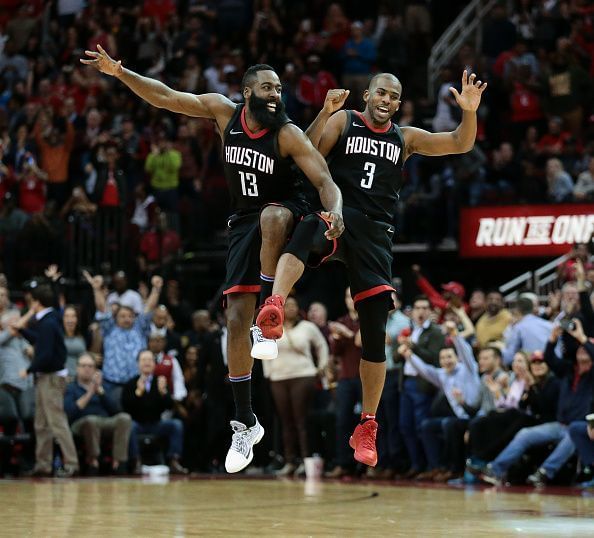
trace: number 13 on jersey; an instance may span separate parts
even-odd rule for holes
[[[366,172],[366,176],[361,179],[361,187],[367,189],[371,189],[374,177],[375,170],[376,168],[376,164],[372,162],[365,162],[364,167],[364,171]]]
[[[257,179],[255,173],[246,173],[242,171],[239,171],[240,178],[241,182],[242,194],[245,196],[258,197],[259,193],[258,192]]]

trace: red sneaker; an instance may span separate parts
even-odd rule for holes
[[[376,437],[377,433],[378,425],[375,420],[367,420],[356,427],[349,441],[350,446],[355,450],[354,457],[357,461],[369,466],[374,467],[377,463]]]
[[[284,299],[279,295],[272,295],[266,299],[264,304],[261,308],[256,320],[256,324],[261,330],[264,338],[271,339],[277,339],[281,338],[283,333],[284,311]]]

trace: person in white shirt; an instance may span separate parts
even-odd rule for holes
[[[269,379],[276,408],[281,420],[283,435],[285,465],[277,474],[282,476],[301,472],[296,463],[296,448],[298,444],[301,459],[309,456],[306,422],[315,387],[315,382],[318,375],[323,375],[328,363],[328,345],[322,333],[314,323],[300,319],[299,306],[295,298],[288,297],[284,307],[285,315],[283,337],[277,341],[279,353],[276,360],[262,362],[265,377]],[[315,349],[318,365],[314,362],[311,348]]]
[[[138,292],[128,288],[128,282],[126,274],[124,271],[118,271],[113,275],[112,284],[113,291],[107,296],[107,303],[110,307],[114,303],[131,308],[137,315],[144,313],[144,304],[142,298]]]

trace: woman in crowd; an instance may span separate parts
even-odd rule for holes
[[[63,316],[64,340],[67,354],[66,365],[69,377],[73,379],[76,377],[76,367],[79,356],[87,351],[87,345],[80,331],[78,311],[74,305],[67,305],[64,309]]]
[[[314,393],[316,377],[323,374],[328,362],[328,345],[320,330],[314,323],[301,319],[297,300],[293,297],[288,297],[285,304],[284,332],[282,338],[277,340],[279,352],[276,360],[263,362],[264,374],[270,381],[272,394],[282,426],[285,466],[276,473],[282,477],[295,473],[301,475],[303,463],[298,468],[296,446],[298,445],[301,459],[309,456],[307,432],[307,420],[310,404]],[[318,360],[317,366],[313,361],[312,348]]]

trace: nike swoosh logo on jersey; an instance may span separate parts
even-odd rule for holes
[[[239,134],[243,134],[243,131],[236,131],[230,130],[229,134],[234,135]]]
[[[358,124],[354,122],[352,122],[352,125],[356,127],[360,127],[363,128],[366,126]]]

